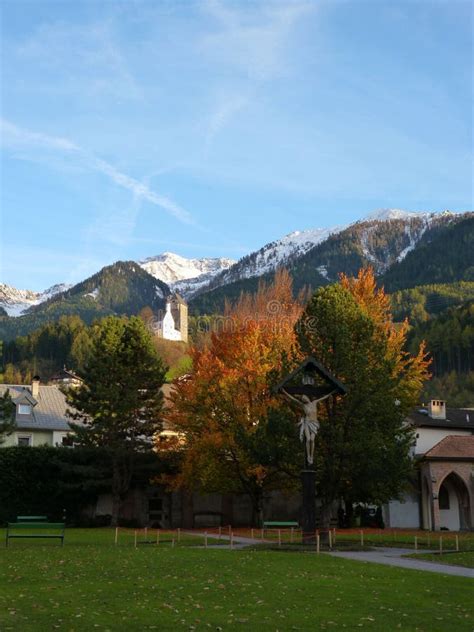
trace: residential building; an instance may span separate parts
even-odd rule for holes
[[[15,406],[15,429],[10,435],[6,436],[2,447],[16,445],[37,447],[42,445],[55,446],[70,445],[68,434],[70,432],[69,419],[65,414],[68,407],[64,393],[55,385],[40,385],[40,380],[36,375],[29,386],[19,385],[0,384],[0,397],[8,390]]]

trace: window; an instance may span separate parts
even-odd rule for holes
[[[31,446],[32,442],[32,438],[29,434],[28,436],[18,436],[18,446]]]
[[[67,447],[72,447],[73,445],[73,437],[69,435],[67,435],[62,437],[61,445]]]
[[[442,485],[439,492],[439,509],[442,510],[450,510],[449,492],[446,486]]]
[[[18,414],[23,415],[30,415],[31,413],[31,406],[26,404],[19,404],[18,409]]]

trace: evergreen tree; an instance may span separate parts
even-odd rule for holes
[[[13,402],[8,389],[7,389],[3,396],[0,396],[0,444],[4,443],[4,436],[11,434],[15,427],[15,406]]]
[[[67,413],[76,422],[71,424],[75,435],[74,440],[83,446],[105,446],[111,451],[113,473],[112,488],[113,501],[112,524],[116,526],[120,513],[120,505],[130,487],[136,453],[151,450],[153,437],[161,428],[161,415],[163,400],[161,389],[164,381],[165,367],[153,346],[151,338],[141,319],[137,317],[126,318],[108,317],[92,328],[92,351],[82,375],[85,382],[78,388],[69,390],[68,401],[75,410]]]

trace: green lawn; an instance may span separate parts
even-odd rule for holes
[[[420,559],[432,562],[441,563],[451,565],[456,565],[470,568],[474,568],[474,550],[470,551],[466,551],[457,553],[435,554],[424,553],[422,554],[411,554],[407,557]]]
[[[161,631],[188,630],[312,631],[369,628],[373,630],[406,630],[436,632],[472,630],[474,625],[473,582],[468,579],[360,563],[313,553],[206,549],[189,546],[151,545],[113,544],[113,530],[68,530],[64,548],[54,541],[13,541],[8,549],[0,549],[0,630],[35,631],[62,630],[72,632],[97,630],[126,631],[157,630]]]

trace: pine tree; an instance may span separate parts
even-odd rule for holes
[[[73,420],[74,440],[82,445],[107,447],[111,451],[113,472],[112,489],[113,501],[112,524],[116,525],[119,518],[121,502],[129,490],[134,470],[134,457],[137,452],[152,450],[152,438],[161,428],[161,415],[163,399],[161,391],[165,375],[165,368],[152,343],[151,337],[142,321],[137,317],[126,318],[108,317],[93,327],[91,354],[82,375],[84,381],[81,387],[68,391],[68,402],[75,410],[68,413]]]
[[[12,433],[15,427],[15,405],[12,400],[9,390],[7,389],[4,394],[0,398],[0,444],[4,443],[5,439],[4,436]]]

